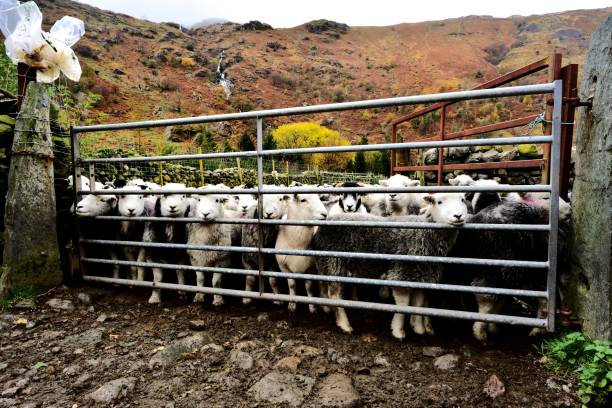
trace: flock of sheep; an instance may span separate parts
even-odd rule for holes
[[[97,182],[95,190],[105,190],[103,195],[84,195],[76,206],[82,238],[88,238],[143,242],[287,249],[378,253],[386,254],[546,261],[549,233],[538,231],[496,230],[476,230],[460,228],[466,223],[513,224],[548,224],[549,195],[544,193],[508,194],[504,196],[493,192],[471,193],[347,193],[338,195],[324,194],[262,194],[261,219],[370,221],[397,221],[447,224],[450,228],[389,228],[350,226],[262,225],[261,235],[256,224],[230,224],[213,222],[218,219],[259,218],[257,197],[219,184],[201,187],[197,190],[227,190],[226,194],[191,194],[184,184],[171,183],[161,186],[138,179],[103,185]],[[481,267],[395,260],[393,256],[376,260],[339,257],[318,257],[275,254],[263,254],[264,270],[303,274],[307,273],[333,276],[374,278],[383,280],[440,283],[448,282],[478,286],[545,290],[546,273],[540,270],[530,271],[507,267],[489,271]],[[238,254],[232,251],[176,249],[127,246],[116,247],[85,245],[85,256],[143,262],[258,270],[259,254],[255,252]],[[390,293],[397,305],[429,307],[430,295],[423,289],[395,287],[391,284],[390,289],[382,286],[379,296],[386,297]],[[345,285],[337,282],[316,282],[305,280],[307,297],[343,299]],[[196,217],[204,222],[132,221],[107,222],[104,227],[90,216],[119,215],[126,217]],[[488,294],[475,294],[479,313],[501,313],[505,298]],[[411,315],[408,323],[416,334],[434,334],[429,316]],[[560,200],[560,243],[564,242],[571,214],[570,205]],[[417,186],[419,182],[402,175],[395,175],[379,184],[391,188]],[[405,337],[404,314],[396,312],[391,321],[392,335],[399,340]],[[488,333],[497,329],[493,323],[474,322],[473,335],[484,343]],[[497,183],[491,180],[474,180],[465,174],[450,180],[452,185],[488,185]],[[336,307],[336,323],[344,332],[351,333],[352,328],[344,308]],[[130,265],[131,280],[145,280],[145,268]],[[269,277],[269,284],[275,295],[282,292],[280,279]],[[147,194],[147,190],[184,190],[185,194]],[[257,276],[247,275],[245,291],[254,291]],[[153,280],[160,283],[163,278],[162,268],[152,266]],[[222,273],[213,273],[212,284],[214,288],[222,288]],[[287,279],[289,295],[296,295],[296,279]],[[154,287],[149,302],[160,303],[160,289]],[[196,286],[205,286],[205,272],[196,272]],[[176,270],[178,284],[185,284],[184,270]],[[215,293],[212,304],[223,305],[223,297]],[[82,190],[89,191],[90,187],[86,178],[81,178]],[[360,187],[364,184],[346,182],[339,187]],[[204,302],[204,293],[196,293],[194,302]],[[120,266],[114,265],[113,277],[120,277]],[[358,295],[355,287],[351,286],[351,295],[355,300]],[[295,311],[296,303],[288,303],[289,311]],[[316,312],[316,306],[309,303],[309,311]],[[537,313],[541,318],[544,304]],[[246,305],[252,298],[243,298]]]

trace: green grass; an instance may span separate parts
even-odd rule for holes
[[[548,359],[548,366],[557,372],[566,375],[575,375],[578,380],[578,394],[584,407],[600,407],[609,406],[612,402],[612,343],[608,341],[593,340],[579,332],[571,332],[555,339],[544,341],[541,351]]]
[[[41,291],[33,286],[26,286],[17,288],[11,291],[9,295],[0,299],[0,310],[8,309],[20,301],[32,298],[35,295]]]

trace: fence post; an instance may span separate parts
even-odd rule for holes
[[[238,171],[239,180],[241,185],[244,184],[243,181],[243,176],[242,171],[240,158],[238,156],[236,159],[236,163]]]
[[[203,159],[200,159],[199,162],[200,177],[201,181],[201,185],[204,185],[204,164]],[[202,154],[202,148],[200,146],[199,150],[199,153]]]
[[[25,287],[50,287],[60,284],[63,278],[61,268],[56,226],[56,205],[55,198],[52,142],[49,119],[50,97],[47,85],[31,82],[27,86],[22,109],[16,121],[15,134],[12,147],[5,212],[5,219],[3,271],[0,281],[0,296],[6,296],[17,289]]]

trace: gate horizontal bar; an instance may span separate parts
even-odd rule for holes
[[[154,120],[112,124],[105,124],[85,126],[76,126],[72,128],[73,133],[78,133],[154,127],[184,125],[214,122],[294,115],[299,115],[348,110],[363,109],[430,103],[461,100],[504,97],[546,93],[552,93],[554,89],[554,83],[546,83],[544,84],[528,85],[479,90],[461,91],[432,94],[359,101],[286,108],[203,116],[186,118]]]
[[[547,292],[517,289],[497,288],[461,285],[457,285],[390,280],[336,276],[312,274],[303,274],[273,271],[262,271],[262,276],[267,277],[285,278],[318,281],[395,287],[451,291],[484,294],[504,295],[524,297],[547,298]],[[250,276],[259,276],[259,270],[212,267],[204,267],[188,265],[157,263],[149,262],[127,261],[109,259],[93,258],[82,258],[83,262],[98,264],[116,265],[166,269],[208,272]]]
[[[97,282],[139,287],[176,290],[199,293],[251,298],[255,299],[302,303],[326,306],[351,308],[400,313],[423,315],[438,317],[447,317],[465,320],[470,320],[536,327],[546,327],[546,320],[542,319],[505,315],[491,314],[421,307],[405,306],[359,301],[285,295],[247,291],[165,283],[160,282],[138,281],[84,275],[83,280],[89,282]]]
[[[224,219],[217,219],[211,222],[222,224],[237,224],[250,225],[254,224],[273,225],[314,226],[338,226],[361,227],[386,228],[438,229],[453,229],[484,230],[537,231],[549,231],[551,227],[547,224],[487,224],[467,223],[460,227],[456,227],[442,223],[420,222],[367,221],[313,220],[281,219],[263,219],[259,220],[254,218]],[[168,217],[151,217],[141,216],[137,217],[117,216],[97,216],[93,217],[79,216],[79,218],[92,219],[104,221],[164,222],[210,223],[211,221],[200,218],[188,218],[182,217],[178,218]]]
[[[121,195],[163,195],[184,194],[197,195],[220,194],[322,194],[361,193],[432,193],[453,192],[457,193],[466,192],[551,192],[550,184],[523,185],[505,185],[500,184],[493,186],[425,186],[403,187],[337,187],[329,188],[307,187],[287,187],[265,188],[259,190],[256,188],[247,188],[238,190],[218,189],[198,189],[194,188],[178,189],[132,190],[121,190]],[[113,195],[113,189],[107,190],[81,191],[76,192],[79,195]]]
[[[260,253],[302,256],[329,257],[364,259],[387,261],[398,261],[451,264],[485,266],[515,267],[539,269],[548,268],[548,262],[531,261],[487,259],[452,257],[388,254],[378,254],[358,252],[329,251],[268,248],[262,248]],[[255,247],[223,246],[192,244],[154,243],[149,242],[91,239],[81,239],[80,242],[87,244],[95,244],[113,246],[120,245],[147,248],[177,249],[250,253],[258,253],[259,249]]]
[[[279,155],[289,155],[321,153],[361,152],[368,151],[393,150],[424,148],[435,148],[452,147],[506,145],[525,144],[537,144],[552,143],[552,136],[523,136],[479,139],[414,142],[390,143],[367,145],[334,146],[285,149],[263,150],[259,155],[265,157]],[[101,163],[117,163],[192,160],[212,159],[234,157],[257,157],[257,151],[245,151],[243,152],[227,152],[164,156],[132,157],[92,158],[84,158],[80,159],[80,164]]]

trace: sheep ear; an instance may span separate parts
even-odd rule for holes
[[[294,200],[298,200],[299,199],[299,195],[298,193],[294,193],[293,196]]]
[[[434,203],[435,205],[435,200],[433,196],[431,195],[424,195],[422,199],[426,202],[433,205]]]
[[[147,190],[148,188],[148,186],[146,185],[139,185],[138,187],[142,190]]]
[[[282,197],[283,200],[286,201],[290,199],[290,195],[286,194],[285,193]]]
[[[226,203],[228,201],[228,197],[226,196],[221,196],[219,200],[222,203]]]
[[[117,188],[121,188],[125,186],[127,184],[126,180],[118,179],[116,179],[111,183],[113,187]]]
[[[388,187],[388,180],[379,180],[379,185],[386,187]]]
[[[358,197],[356,205],[355,211],[358,211],[360,208],[362,204],[361,197]]]

